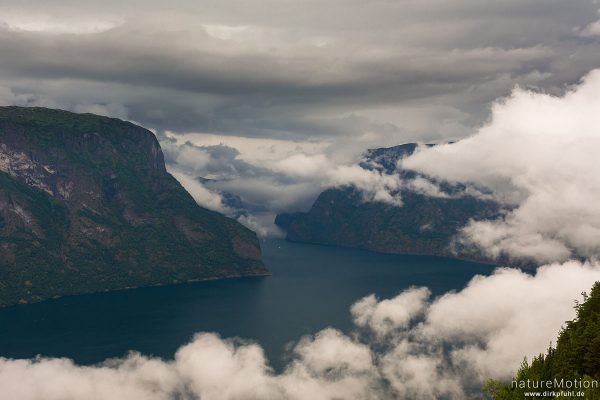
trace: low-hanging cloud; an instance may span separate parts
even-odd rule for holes
[[[280,212],[308,209],[319,193],[329,187],[352,186],[359,190],[366,202],[382,202],[398,206],[403,205],[399,190],[403,183],[400,176],[362,168],[357,164],[361,151],[353,145],[338,145],[323,141],[299,141],[230,137],[217,137],[205,134],[190,134],[182,136],[167,134],[160,137],[168,169],[193,196],[200,205],[227,215],[236,214],[223,199],[223,193],[232,193],[240,197],[246,211],[244,215],[235,217],[241,222],[265,236],[280,235],[280,231],[273,224],[274,216]]]
[[[427,288],[411,288],[392,299],[379,301],[373,295],[358,301],[351,309],[356,326],[355,332],[347,334],[328,328],[298,341],[293,350],[292,359],[283,372],[277,373],[271,368],[260,345],[238,339],[223,339],[211,333],[197,334],[191,342],[181,347],[170,361],[145,356],[137,353],[91,366],[80,366],[67,359],[38,358],[29,360],[0,359],[0,399],[44,400],[111,399],[167,400],[172,399],[233,400],[279,399],[283,400],[378,399],[471,399],[481,397],[481,387],[487,378],[510,379],[524,356],[530,357],[542,352],[556,336],[564,322],[574,317],[573,301],[600,278],[600,264],[572,261],[540,267],[534,276],[509,268],[498,269],[490,277],[476,276],[463,290],[432,299]]]
[[[532,258],[542,262],[567,259],[572,256],[589,257],[600,256],[600,180],[597,150],[600,146],[600,69],[590,73],[577,85],[560,97],[518,88],[506,99],[496,102],[493,108],[491,119],[473,135],[456,143],[424,149],[402,162],[402,166],[453,182],[466,182],[491,189],[494,198],[514,209],[499,221],[471,222],[463,231],[464,238],[479,245],[492,256],[506,254],[516,257]]]

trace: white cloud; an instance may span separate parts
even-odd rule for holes
[[[192,177],[173,168],[172,167],[169,171],[192,196],[197,203],[208,209],[222,213],[227,215],[231,211],[223,204],[223,200],[220,194],[210,190]]]
[[[398,191],[404,182],[397,176],[363,169],[356,164],[360,152],[353,142],[334,146],[331,142],[314,140],[300,141],[258,138],[233,137],[196,133],[177,135],[167,132],[161,143],[167,162],[167,168],[194,197],[200,205],[219,211],[223,210],[220,191],[233,193],[240,196],[250,214],[237,219],[261,235],[280,236],[281,232],[274,226],[273,221],[263,218],[268,215],[274,216],[277,212],[303,210],[308,208],[320,192],[330,187],[353,186],[362,193],[364,201],[383,202],[397,206],[403,204]],[[438,188],[414,181],[415,190],[431,193]],[[197,177],[209,178],[215,180],[204,186],[198,182]]]
[[[248,28],[247,26],[232,26],[224,25],[206,24],[202,24],[204,28],[209,35],[218,39],[225,40],[241,40],[243,39]]]
[[[81,35],[102,33],[124,24],[123,18],[114,16],[108,17],[97,18],[79,15],[74,17],[71,12],[60,15],[56,13],[46,13],[32,12],[26,13],[4,8],[2,16],[0,20],[0,27],[2,23],[10,30],[18,32],[26,32],[52,34],[76,34]]]
[[[126,107],[119,103],[108,103],[106,104],[78,104],[73,107],[73,111],[77,113],[92,113],[98,115],[107,116],[115,118],[119,118],[125,120],[129,120],[129,113]]]
[[[439,187],[439,186],[426,179],[418,176],[413,179],[408,180],[404,182],[406,188],[429,197],[433,197],[446,198],[450,197],[448,193],[443,192]]]
[[[402,200],[398,192],[402,184],[402,180],[396,175],[389,175],[376,171],[366,170],[357,165],[341,165],[333,167],[329,170],[323,171],[323,175],[329,179],[326,182],[326,186],[353,186],[362,192],[364,201],[371,202],[382,202],[398,206],[402,206]]]
[[[580,31],[580,34],[585,37],[587,37],[600,36],[600,20],[592,23],[588,25]]]
[[[356,325],[363,327],[367,326],[380,336],[383,336],[395,329],[407,327],[414,318],[423,312],[430,294],[429,290],[425,288],[416,288],[405,292],[392,299],[379,301],[372,295],[364,298],[353,305],[351,310]]]
[[[570,262],[541,267],[533,276],[514,269],[500,269],[489,277],[477,276],[461,291],[448,293],[436,299],[429,299],[429,290],[422,288],[411,288],[392,299],[377,301],[372,295],[361,300],[351,308],[358,330],[348,336],[330,328],[301,339],[293,349],[293,359],[282,373],[276,373],[270,368],[261,346],[238,339],[222,339],[211,333],[198,334],[190,343],[180,348],[171,362],[133,353],[122,359],[111,359],[95,366],[79,366],[66,359],[39,358],[31,360],[0,359],[0,399],[41,400],[111,399],[165,400],[170,399],[240,400],[288,399],[293,400],[328,400],[339,398],[360,400],[405,398],[436,399],[444,396],[450,399],[469,399],[476,395],[487,378],[510,379],[524,356],[530,357],[544,351],[556,337],[562,324],[574,316],[573,302],[583,290],[588,292],[594,281],[600,280],[600,267],[597,263]]]
[[[597,172],[597,150],[600,146],[600,70],[595,70],[585,77],[582,82],[561,97],[516,88],[511,96],[494,104],[491,120],[471,136],[455,143],[422,150],[404,161],[402,165],[451,182],[469,182],[492,189],[494,197],[514,209],[501,220],[471,223],[464,230],[465,238],[478,244],[494,257],[506,252],[515,257],[530,257],[542,262],[568,259],[572,254],[587,257],[600,255],[600,184],[600,176]]]
[[[276,226],[273,222],[276,216],[276,214],[272,212],[255,212],[254,214],[242,215],[237,218],[240,223],[252,230],[260,237],[279,238],[284,238],[286,233]]]

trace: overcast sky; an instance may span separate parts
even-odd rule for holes
[[[205,132],[229,135],[293,139],[324,138],[344,139],[371,135],[374,143],[388,144],[423,138],[427,140],[462,136],[486,117],[489,102],[508,93],[515,84],[559,91],[600,63],[599,27],[592,24],[599,18],[594,1],[533,0],[479,1],[338,1],[289,0],[231,1],[137,1],[3,0],[0,4],[0,101],[6,104],[36,104],[109,114],[134,120],[150,128],[180,132]]]

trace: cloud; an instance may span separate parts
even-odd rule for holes
[[[598,64],[600,43],[573,28],[593,25],[597,7],[592,0],[567,5],[559,0],[504,1],[501,6],[484,6],[475,0],[457,0],[450,5],[440,0],[431,3],[375,1],[368,4],[335,0],[326,5],[310,0],[288,3],[251,0],[242,5],[229,1],[199,3],[189,0],[181,0],[168,7],[156,0],[126,2],[109,0],[100,4],[55,0],[41,2],[6,0],[0,6],[0,51],[3,55],[0,82],[18,95],[35,94],[72,111],[82,104],[123,104],[129,117],[152,129],[302,140],[312,137],[356,139],[373,132],[394,138],[396,142],[461,137],[487,116],[487,103],[508,93],[515,83],[558,91]]]
[[[591,257],[600,255],[600,209],[596,206],[600,201],[600,177],[597,173],[597,155],[595,149],[600,148],[600,70],[594,70],[561,97],[518,88],[508,97],[495,103],[490,120],[471,136],[455,143],[422,150],[402,162],[403,167],[413,169],[449,182],[464,182],[490,189],[494,197],[512,210],[504,218],[494,221],[472,221],[463,231],[464,238],[479,245],[492,256],[507,254],[519,258],[532,258],[541,262],[567,259],[572,256]]]
[[[193,178],[175,169],[169,169],[169,173],[174,176],[191,195],[197,203],[208,209],[219,212],[223,214],[230,214],[231,212],[223,202],[222,196],[217,192],[207,189],[204,185]]]
[[[260,345],[239,339],[224,339],[214,334],[204,333],[196,335],[191,342],[181,347],[170,361],[132,353],[121,359],[110,359],[94,366],[80,366],[67,359],[39,358],[28,360],[0,359],[0,399],[46,400],[91,399],[118,399],[162,400],[173,399],[242,400],[260,399],[327,400],[338,398],[362,400],[407,398],[436,399],[443,397],[456,400],[477,397],[485,380],[489,378],[509,379],[525,356],[531,357],[545,350],[550,342],[555,339],[563,323],[574,317],[573,302],[581,292],[589,290],[594,282],[600,279],[599,264],[571,262],[542,266],[533,276],[509,267],[497,270],[490,277],[476,276],[463,290],[432,299],[427,288],[411,288],[392,299],[381,301],[370,295],[351,307],[357,330],[347,335],[330,328],[300,339],[293,348],[291,360],[283,372],[277,373],[271,369]]]
[[[581,30],[580,34],[585,37],[587,37],[600,36],[600,20],[592,23],[588,25],[583,29]]]
[[[74,107],[73,111],[77,113],[92,113],[98,115],[106,116],[123,119],[124,120],[129,120],[129,112],[126,107],[122,104],[118,103],[108,103],[106,104],[79,104]]]
[[[431,294],[429,290],[425,288],[417,288],[406,291],[393,299],[378,301],[374,295],[367,296],[353,305],[351,311],[356,325],[363,327],[367,326],[380,336],[388,335],[392,330],[409,326],[409,323],[417,316],[421,314],[426,306],[426,302]]]
[[[63,20],[65,19],[56,20],[46,15],[29,15],[25,16],[13,15],[4,15],[4,23],[8,30],[19,32],[27,32],[44,33],[57,35],[64,34],[94,34],[104,32],[114,28],[123,23],[122,21],[114,20],[90,20],[84,21],[76,20]]]
[[[362,193],[364,201],[377,201],[399,206],[403,204],[398,191],[403,182],[398,176],[364,169],[355,164],[359,157],[355,145],[336,145],[322,140],[298,141],[258,138],[226,137],[207,134],[194,134],[178,135],[168,133],[159,136],[168,169],[193,196],[200,205],[230,215],[235,214],[223,203],[222,193],[232,193],[240,197],[247,213],[236,219],[262,235],[281,236],[281,231],[272,224],[277,212],[308,209],[319,193],[324,189],[335,186],[354,186]],[[422,184],[415,190],[434,190]]]

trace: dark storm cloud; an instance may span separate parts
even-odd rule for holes
[[[269,137],[354,136],[373,128],[388,127],[391,136],[457,136],[486,116],[486,104],[499,96],[506,95],[515,84],[560,90],[600,62],[599,44],[593,37],[578,34],[597,19],[596,7],[589,1],[509,1],[498,4],[469,1],[444,2],[436,1],[317,2],[308,0],[301,2],[211,2],[177,1],[167,7],[159,2],[105,2],[98,4],[64,1],[8,1],[0,6],[0,55],[0,80],[22,103],[51,102],[67,108],[80,109],[113,104],[130,118],[153,128]],[[440,105],[473,115],[468,121],[448,121],[467,125],[448,132],[435,132],[421,120],[440,117],[437,109]],[[402,108],[424,110],[418,122],[408,121]],[[347,119],[350,114],[366,121],[358,127]]]

